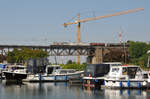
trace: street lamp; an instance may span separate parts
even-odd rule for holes
[[[149,67],[150,63],[150,50],[147,51],[148,57],[147,67]]]

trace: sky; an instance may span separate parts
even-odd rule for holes
[[[106,42],[106,43],[110,42],[117,43],[119,42],[119,38],[120,26],[122,27],[122,41],[134,40],[135,41],[142,41],[146,42],[150,41],[150,27],[149,29],[150,23],[150,8],[149,3],[150,5],[150,0],[0,0],[0,44],[9,44],[9,45],[13,44],[24,45],[22,44],[31,45],[49,45],[53,42],[76,42],[76,25],[71,25],[65,28],[61,25],[65,22],[74,22],[76,19],[78,13],[82,14],[81,15],[81,19],[98,16],[102,16],[107,14],[111,14],[116,12],[123,11],[131,9],[144,7],[143,8],[146,10],[138,12],[125,15],[118,16],[87,22],[81,24],[81,41],[84,42]]]

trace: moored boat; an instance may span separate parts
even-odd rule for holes
[[[30,74],[29,73],[26,79],[23,79],[23,81],[30,82],[62,82],[67,81],[72,78],[78,78],[82,75],[80,74],[83,74],[83,71],[77,71],[74,69],[60,69],[62,68],[58,65],[51,65],[53,66],[48,65],[46,68],[46,72],[44,73]]]
[[[85,69],[83,80],[84,86],[96,87],[97,86],[98,87],[104,84],[104,80],[105,74],[106,76],[109,72],[111,67],[116,66],[121,66],[121,63],[119,62],[107,62],[109,63],[95,64],[88,64]]]
[[[5,77],[6,80],[13,81],[17,81],[17,80],[21,81],[21,80],[26,78],[27,76],[26,70],[25,66],[20,65],[16,65],[11,67],[7,70],[3,71],[3,73]]]
[[[0,79],[4,79],[5,77],[3,74],[4,69],[5,71],[6,65],[7,64],[0,64]]]
[[[121,66],[117,66],[111,67],[109,74],[105,77],[105,87],[110,88],[146,88],[148,85],[148,78],[149,80],[148,76],[145,75],[145,74],[140,67],[141,66],[131,65],[123,65]]]

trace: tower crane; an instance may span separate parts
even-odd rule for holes
[[[115,16],[117,16],[127,14],[136,12],[144,10],[144,8],[135,8],[137,9],[133,9],[125,11],[115,13],[102,16],[98,16],[90,18],[87,18],[80,20],[80,12],[77,16],[77,20],[74,22],[64,23],[63,26],[66,27],[69,25],[76,24],[77,24],[77,43],[80,43],[81,42],[81,38],[80,31],[81,23],[87,22],[90,21],[97,20],[110,17]],[[80,64],[80,56],[77,56],[77,63]]]

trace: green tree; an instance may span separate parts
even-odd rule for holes
[[[138,58],[145,54],[147,53],[145,52],[147,52],[149,48],[149,44],[147,44],[144,42],[138,42],[130,41],[129,44],[129,53],[131,58]]]
[[[137,41],[138,42],[131,41],[127,42],[129,43],[129,51],[130,59],[130,63],[142,66],[142,67],[146,67],[148,55],[147,56],[147,51],[150,50],[150,43],[141,42]]]
[[[61,64],[62,68],[65,69],[73,69],[80,70],[84,70],[86,65],[85,63],[81,64],[71,63],[73,64]]]
[[[66,64],[72,64],[73,63],[72,60],[68,60]]]
[[[23,48],[19,50],[18,49],[14,49],[12,52],[8,52],[8,56],[7,61],[10,63],[23,63],[30,58],[41,58],[48,57],[48,52],[41,50],[35,50],[24,48]]]

